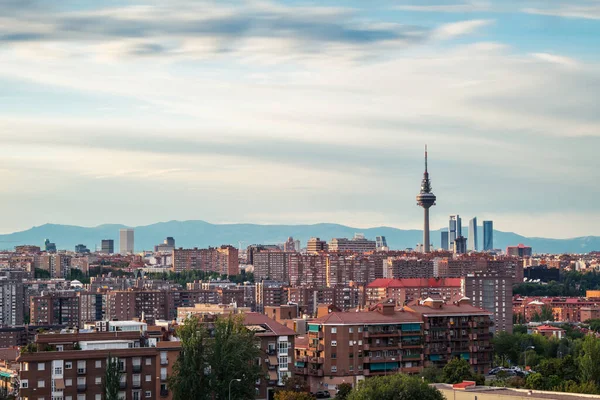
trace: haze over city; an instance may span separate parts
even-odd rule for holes
[[[596,157],[600,124],[596,99],[600,86],[598,5],[592,1],[412,2],[402,1],[238,2],[204,1],[195,2],[75,1],[49,2],[1,1],[0,62],[0,163],[4,216],[1,231],[7,233],[50,222],[86,226],[114,223],[136,226],[159,221],[201,219],[212,222],[293,223],[335,222],[359,227],[390,226],[406,229],[422,227],[422,214],[414,200],[423,169],[423,144],[429,144],[431,184],[439,202],[431,211],[431,229],[445,227],[450,213],[495,220],[495,228],[524,235],[562,238],[599,234],[600,212],[596,204],[600,189]]]

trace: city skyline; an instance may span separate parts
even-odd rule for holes
[[[414,205],[414,182],[422,176],[421,145],[429,144],[436,196],[443,200],[431,215],[431,226],[444,226],[449,214],[476,215],[482,220],[493,220],[497,229],[526,235],[564,238],[599,234],[600,211],[593,200],[600,195],[599,172],[594,166],[595,150],[600,144],[596,92],[600,81],[598,32],[600,13],[586,1],[487,1],[475,2],[425,1],[335,2],[328,0],[310,5],[298,2],[144,2],[117,0],[106,2],[2,2],[0,97],[0,173],[5,214],[1,230],[4,234],[47,223],[93,226],[111,222],[135,226],[161,221],[202,219],[220,223],[309,223],[332,222],[361,227],[381,225],[416,229],[422,226],[422,213]]]

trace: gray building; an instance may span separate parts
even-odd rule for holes
[[[469,222],[468,242],[467,247],[469,251],[477,251],[479,250],[478,245],[478,236],[477,217],[473,217]]]
[[[130,254],[134,252],[134,230],[127,228],[120,230],[120,254]]]
[[[441,249],[444,250],[449,250],[449,232],[447,231],[442,231],[441,234]]]
[[[22,325],[24,322],[24,306],[25,300],[23,283],[17,280],[13,280],[6,277],[0,277],[0,326],[9,326]]]
[[[462,230],[461,219],[459,215],[451,215],[449,219],[449,247],[450,249],[454,248],[454,243],[457,237],[462,236]]]
[[[453,244],[453,250],[455,254],[465,254],[467,251],[467,238],[460,236],[455,239],[455,240]]]
[[[101,252],[107,254],[114,254],[114,240],[110,239],[105,239],[101,241]]]
[[[483,250],[486,251],[490,251],[494,249],[493,236],[493,221],[483,221]]]

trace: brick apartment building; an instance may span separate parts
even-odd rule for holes
[[[439,299],[428,298],[422,301],[416,301],[406,306],[404,310],[419,317],[424,324],[425,338],[425,366],[434,366],[442,368],[453,358],[459,357],[468,361],[476,373],[486,374],[490,368],[493,357],[490,329],[492,323],[491,319],[492,313],[471,305],[469,299],[463,298],[454,302],[450,302]]]
[[[512,301],[512,310],[521,322],[530,322],[535,314],[541,316],[544,308],[551,310],[554,320],[566,322],[584,322],[589,319],[600,316],[600,299],[595,298],[571,297],[524,297],[516,296]]]
[[[172,270],[175,272],[194,270],[198,270],[206,272],[216,272],[222,275],[237,275],[239,271],[238,251],[234,246],[223,246],[218,248],[198,249],[199,248],[187,249],[180,248],[174,249],[172,258],[173,262]]]
[[[414,257],[389,257],[383,261],[383,273],[386,278],[429,278],[434,276],[434,268],[432,260],[425,259],[421,259]]]
[[[459,278],[411,278],[397,279],[382,278],[373,281],[366,286],[366,305],[374,305],[391,299],[397,305],[401,306],[412,300],[426,298],[430,296],[436,295],[448,300],[457,296],[462,293],[462,280]]]
[[[171,394],[168,389],[167,380],[180,349],[178,342],[158,342],[155,347],[148,346],[148,340],[137,332],[95,332],[93,333],[54,333],[37,335],[35,343],[38,347],[38,352],[20,354],[17,360],[20,364],[20,399],[26,399],[99,400],[103,398],[103,382],[108,356],[117,358],[121,369],[120,398],[126,400],[157,399],[171,399]]]

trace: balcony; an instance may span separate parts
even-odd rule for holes
[[[141,372],[142,367],[141,364],[139,365],[134,364],[132,367],[132,371],[133,373],[137,373]]]
[[[324,376],[324,371],[321,369],[309,369],[308,374],[312,376],[316,376],[320,377]]]
[[[469,334],[469,339],[472,340],[477,340],[478,336],[476,333],[471,333],[473,334]]]
[[[308,360],[309,363],[318,364],[323,364],[324,362],[324,358],[322,357],[309,357]]]
[[[166,382],[167,380],[167,376],[165,375],[161,375],[160,378],[161,382]]]
[[[309,331],[309,338],[315,338],[322,339],[323,337],[323,332],[321,331],[316,332],[312,331]]]
[[[393,330],[395,331],[367,331],[363,332],[363,337],[366,338],[380,338],[391,337],[395,337],[399,336],[399,331],[397,330]]]
[[[296,361],[299,362],[308,362],[308,357],[306,356],[299,356],[301,357],[296,357]]]
[[[168,365],[168,359],[164,358],[166,359],[161,358],[160,363],[160,365]]]
[[[296,367],[294,367],[294,373],[300,375],[308,375],[308,368]]]
[[[132,388],[137,389],[141,388],[141,381],[133,381],[132,384]]]
[[[401,367],[400,372],[408,374],[417,374],[421,372],[423,368],[419,367],[411,367],[409,368],[402,368]]]
[[[77,370],[77,374],[80,375],[85,375],[86,373],[86,368],[78,368]]]
[[[126,389],[127,387],[127,382],[122,381],[120,382],[119,383],[119,388],[122,389]]]
[[[411,360],[421,360],[422,357],[421,354],[403,354],[402,356],[402,360],[404,361]]]
[[[166,397],[170,394],[169,393],[168,389],[161,389],[160,392],[160,396],[162,397]]]
[[[85,392],[87,388],[87,385],[85,384],[78,384],[77,387],[77,392],[82,393],[80,392]]]

